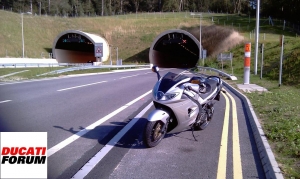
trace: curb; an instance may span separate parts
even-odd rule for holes
[[[261,126],[258,120],[251,103],[249,99],[243,94],[227,83],[223,81],[224,86],[225,86],[239,98],[243,101],[241,102],[244,103],[246,107],[246,111],[253,133],[261,161],[265,174],[266,178],[269,179],[284,179],[284,178],[280,169],[277,163],[274,155],[269,144]]]

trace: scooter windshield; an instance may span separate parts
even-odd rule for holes
[[[177,74],[170,72],[169,72],[164,76],[163,76],[160,82],[159,82],[157,91],[161,91],[161,92],[165,93],[172,87],[176,84],[183,80],[190,77],[187,76],[182,74]]]

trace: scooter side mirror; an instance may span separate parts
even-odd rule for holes
[[[157,66],[153,66],[152,69],[152,71],[156,73],[159,72],[159,68]]]
[[[156,73],[157,75],[158,81],[160,79],[159,68],[157,66],[153,66],[152,69],[152,71]]]

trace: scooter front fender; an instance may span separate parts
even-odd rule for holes
[[[149,114],[147,119],[152,122],[155,121],[161,121],[166,124],[167,123],[167,119],[170,117],[168,113],[165,111],[158,109],[156,109]]]

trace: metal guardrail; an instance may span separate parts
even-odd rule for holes
[[[123,69],[130,68],[145,67],[149,67],[149,65],[105,65],[95,66],[90,65],[86,66],[77,66],[64,69],[58,70],[57,70],[50,72],[39,75],[40,76],[51,74],[57,74],[73,71],[79,70],[96,69],[102,68],[105,69]]]
[[[136,68],[143,67],[150,68],[150,64],[148,65],[102,65],[96,65],[92,63],[0,63],[0,69],[3,68],[26,68],[53,67],[68,67],[70,68],[66,68],[49,72],[44,74],[38,75],[39,76],[50,74],[58,74],[66,72],[79,70],[92,69],[97,69],[101,68],[106,69],[117,69]]]
[[[4,64],[0,64],[0,68],[23,68],[38,67],[53,67],[64,66],[57,63],[2,63]]]
[[[149,65],[99,65],[95,66],[91,63],[0,63],[0,68],[16,68],[39,67],[75,67],[83,67],[81,68],[90,67],[99,68],[106,67],[104,68],[111,66],[119,68],[130,66],[136,66],[149,67]]]
[[[234,76],[226,73],[227,72],[223,72],[223,71],[208,67],[197,66],[198,69],[201,70],[206,70],[213,71],[217,73],[221,76],[223,76],[231,80],[237,80],[237,77]]]

